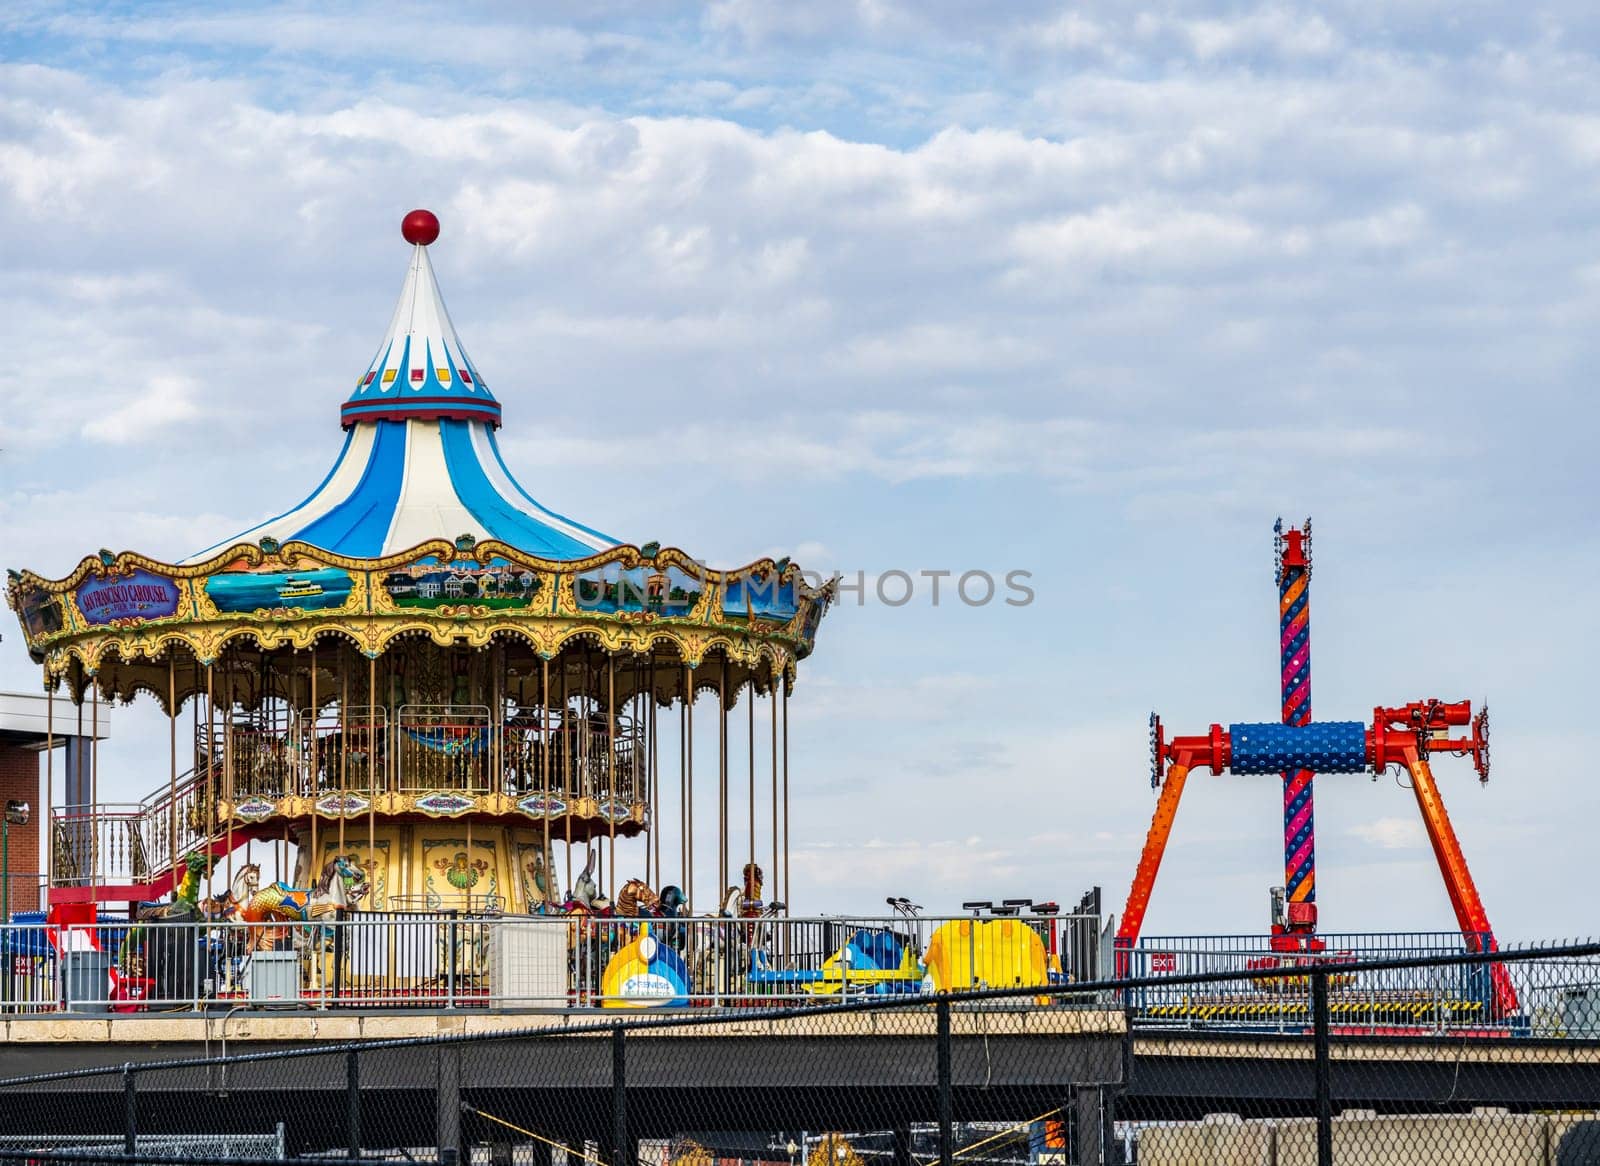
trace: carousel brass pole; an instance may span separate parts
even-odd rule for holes
[[[78,699],[74,702],[76,715],[76,737],[78,747],[72,771],[68,775],[70,796],[82,800],[85,758],[82,743],[84,739],[84,703],[80,686]],[[76,873],[77,877],[81,877],[86,856],[92,884],[93,878],[98,825],[94,817],[92,802],[86,807],[89,818],[87,841],[89,850],[87,856],[79,855],[79,869]],[[85,836],[75,827],[75,841],[81,841]],[[85,808],[79,805],[80,817]],[[69,696],[71,692],[71,682],[69,677]],[[81,678],[82,666],[80,661],[79,668]]]
[[[616,663],[615,654],[608,654],[608,692],[607,795],[608,807],[605,815],[608,821],[609,836],[608,869],[607,874],[608,896],[615,903],[616,813]]]
[[[317,697],[317,682],[319,666],[317,643],[313,638],[311,649],[311,670],[309,682],[310,746],[311,767],[309,777],[309,788],[310,807],[308,869],[316,860],[317,848],[318,818],[316,803],[320,798],[322,756],[321,743],[319,738],[320,712]]]
[[[728,785],[728,725],[726,687],[728,659],[724,652],[719,672],[718,685],[719,719],[718,726],[719,754],[718,758],[719,808],[718,895],[723,894],[728,885],[729,871],[729,808]]]
[[[685,748],[687,763],[685,770],[685,843],[687,859],[685,869],[687,884],[685,888],[686,895],[691,905],[694,901],[694,874],[695,870],[693,800],[693,753],[694,735],[693,712],[695,695],[694,679],[691,669],[685,666],[686,688],[686,712],[687,730]]]
[[[207,826],[209,837],[216,828],[215,815],[221,792],[215,761],[214,694],[214,660],[206,663],[206,729],[205,738],[206,760],[206,797],[209,810]]]
[[[649,670],[649,689],[646,695],[646,706],[648,718],[648,733],[649,829],[649,841],[654,853],[653,862],[655,881],[651,886],[659,887],[663,880],[661,864],[659,818],[659,757],[657,745],[657,708],[655,698],[655,657],[653,647]]]
[[[496,792],[495,774],[499,772],[497,743],[499,726],[498,712],[499,698],[499,678],[496,668],[497,646],[491,641],[482,653],[484,669],[483,683],[477,688],[488,711],[488,721],[486,727],[487,741],[484,751],[484,773],[479,784],[485,793]]]
[[[789,838],[790,816],[789,781],[789,687],[786,679],[783,691],[782,747],[783,827],[783,841],[784,901],[789,904],[793,902],[790,882],[791,868],[791,859]]]
[[[345,851],[345,803],[348,787],[348,761],[350,749],[349,734],[350,723],[349,710],[349,674],[348,647],[341,654],[341,693],[339,710],[340,732],[340,792],[338,816],[338,847],[340,855]],[[314,856],[311,869],[313,873],[317,868],[317,858]]]
[[[547,900],[553,901],[554,897],[548,884],[553,863],[550,834],[550,718],[552,714],[549,673],[549,660],[546,656],[542,661],[542,683],[540,693],[540,765],[541,769],[543,836],[540,861],[545,871],[546,881],[545,893]]]
[[[44,669],[47,705],[46,780],[45,815],[46,821],[47,843],[44,861],[46,881],[47,885],[53,885],[53,869],[55,853],[55,842],[53,816],[54,700],[54,685],[51,681],[48,662],[45,662]]]
[[[771,734],[772,826],[772,898],[779,898],[780,881],[779,850],[779,806],[777,684],[776,670],[769,660],[769,708],[771,716]]]
[[[235,693],[232,664],[225,669],[224,681],[229,699],[228,711],[224,719],[224,800],[227,806],[227,818],[225,823],[227,863],[226,875],[230,888],[232,884],[234,838],[233,833],[235,792],[234,787],[234,775],[233,720],[232,713]]]
[[[690,687],[687,680],[691,670],[683,669],[685,680],[682,697],[678,700],[678,882],[688,884],[688,868],[690,864],[690,846],[688,842],[688,810],[690,806],[690,786],[688,782],[688,734],[683,727],[683,715],[690,706]]]
[[[369,790],[369,834],[366,861],[372,863],[373,882],[376,882],[377,864],[375,842],[376,805],[378,796],[377,737],[377,662],[375,656],[369,658],[369,737],[367,754],[368,758]],[[373,903],[374,909],[382,909],[386,904]],[[376,887],[372,886],[370,891],[376,898]],[[469,832],[469,857],[470,853],[470,836]]]
[[[573,887],[572,856],[572,817],[574,800],[572,790],[571,769],[573,741],[568,716],[568,698],[566,664],[563,658],[561,670],[561,745],[563,774],[566,866],[566,887],[569,893]]]
[[[91,760],[91,799],[92,813],[98,818],[100,813],[98,798],[98,746],[99,742],[98,727],[99,688],[96,676],[92,676],[90,680],[92,691],[90,756]],[[91,885],[98,885],[100,857],[99,831],[95,830],[95,836],[92,868]]]
[[[100,698],[97,673],[90,677],[92,695],[91,714],[91,805],[98,806],[98,713]]]
[[[630,695],[630,782],[629,813],[631,817],[633,807],[645,801],[641,795],[640,782],[642,760],[641,747],[643,740],[643,716],[640,702],[641,684],[641,669],[639,656],[635,654],[631,657],[632,669],[632,685]],[[644,838],[644,861],[645,881],[647,885],[656,886],[651,881],[650,840],[647,833]]]
[[[175,879],[178,871],[177,790],[177,751],[176,718],[178,713],[175,692],[175,659],[173,655],[175,648],[169,646],[168,652],[169,664],[169,688],[168,697],[169,719],[169,852],[168,857]]]
[[[747,683],[747,737],[748,759],[748,864],[753,867],[755,863],[756,836],[755,831],[756,809],[755,754],[755,724],[754,711],[756,696],[756,689],[753,670]]]

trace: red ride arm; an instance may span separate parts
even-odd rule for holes
[[[1193,754],[1186,750],[1168,768],[1116,936],[1117,974],[1122,977],[1129,973],[1128,954],[1138,938],[1165,848],[1170,837],[1186,779],[1193,762]]]
[[[1460,929],[1473,950],[1496,950],[1491,926],[1426,757],[1415,744],[1407,742],[1398,749],[1410,776],[1414,793]],[[1519,1012],[1517,994],[1503,963],[1491,966],[1495,1015],[1500,1019]]]

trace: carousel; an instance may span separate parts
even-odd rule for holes
[[[194,899],[199,877],[257,897],[272,888],[238,882],[270,856],[280,898],[325,896],[365,910],[537,913],[571,900],[668,897],[675,908],[704,894],[713,910],[734,894],[745,911],[788,895],[788,698],[832,594],[785,559],[718,571],[661,542],[628,543],[546,508],[514,478],[498,440],[503,408],[461,343],[441,298],[428,252],[440,233],[436,216],[419,209],[403,219],[410,260],[390,326],[338,414],[344,442],[324,480],[297,506],[176,563],[101,550],[60,580],[11,571],[6,592],[50,695],[51,733],[96,719],[102,703],[152,699],[169,718],[170,769],[136,805],[104,803],[94,751],[64,773],[46,750],[51,823],[50,906]]]

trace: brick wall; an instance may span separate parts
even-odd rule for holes
[[[39,873],[43,868],[40,852],[40,753],[0,741],[0,801],[18,799],[28,803],[32,813],[30,824],[22,827],[11,826],[9,833],[10,904],[12,912],[39,909]]]

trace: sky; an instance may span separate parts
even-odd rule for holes
[[[174,560],[285,509],[318,482],[339,451],[338,407],[381,337],[408,260],[397,222],[413,206],[433,208],[444,227],[430,254],[459,332],[504,405],[506,459],[540,502],[635,543],[658,539],[728,566],[771,553],[866,583],[827,618],[792,702],[793,909],[869,913],[895,894],[944,910],[976,897],[1074,900],[1093,884],[1119,913],[1152,812],[1145,721],[1154,708],[1174,733],[1279,715],[1272,522],[1314,516],[1313,695],[1319,717],[1366,720],[1373,706],[1429,697],[1491,701],[1495,769],[1485,788],[1455,759],[1437,773],[1497,933],[1509,941],[1593,933],[1587,861],[1600,794],[1584,770],[1596,750],[1595,609],[1594,323],[1600,310],[1600,17],[1586,4],[1165,4],[849,0],[425,5],[42,4],[19,0],[0,18],[0,523],[0,565],[59,576],[101,546]],[[1315,783],[1323,930],[1450,930],[1454,923],[1409,790],[1390,777],[1328,776]],[[1277,779],[1198,775],[1190,782],[1144,932],[1262,932],[1283,864]],[[117,709],[101,777],[131,801],[166,779],[165,724],[152,706]],[[923,572],[1028,572],[1031,603],[966,605]],[[0,648],[0,688],[37,692],[40,679],[9,616]],[[908,603],[880,602],[875,581],[900,570],[920,581]]]

